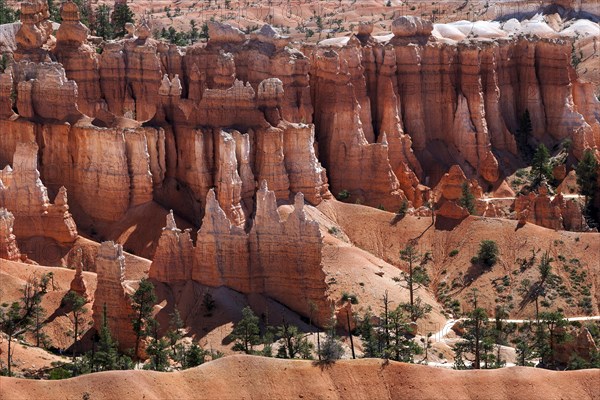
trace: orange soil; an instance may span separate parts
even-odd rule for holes
[[[428,228],[432,218],[408,216],[394,223],[395,214],[367,207],[331,201],[325,201],[317,208],[338,224],[354,245],[390,263],[404,267],[399,258],[399,252],[409,240],[419,237],[418,246],[420,253],[430,251],[433,259],[427,266],[432,282],[431,287],[434,293],[440,283],[445,281],[449,287],[454,282],[458,284],[450,294],[465,304],[472,287],[479,289],[479,302],[491,312],[495,307],[498,294],[493,287],[492,280],[508,276],[511,284],[501,295],[512,295],[515,308],[511,312],[512,317],[529,317],[533,315],[533,304],[526,304],[521,310],[521,295],[516,291],[523,278],[535,283],[539,274],[537,268],[541,254],[546,250],[553,259],[553,273],[559,275],[574,297],[574,304],[570,305],[560,296],[554,300],[553,308],[562,307],[567,316],[585,315],[583,309],[577,306],[578,300],[584,296],[573,287],[564,266],[570,259],[577,259],[581,265],[580,270],[588,273],[584,284],[591,284],[592,314],[597,316],[600,299],[600,234],[562,231],[553,231],[530,223],[518,228],[517,221],[493,218],[469,217],[451,230],[448,221],[437,220],[435,227]],[[480,241],[487,239],[496,241],[500,250],[500,261],[488,271],[472,267],[470,259],[477,254]],[[536,250],[538,263],[524,272],[514,273],[518,269],[517,258],[531,258],[532,249]],[[454,248],[460,251],[453,258],[449,254]],[[559,261],[564,257],[565,262]]]
[[[271,359],[248,356],[233,356],[220,359],[183,372],[163,373],[144,371],[117,371],[87,375],[62,381],[38,381],[0,377],[0,399],[12,400],[38,398],[49,399],[80,399],[87,391],[90,399],[188,399],[197,398],[222,399],[289,399],[293,398],[324,399],[435,399],[441,398],[458,399],[528,399],[572,399],[583,400],[600,398],[600,376],[597,370],[558,372],[521,367],[516,367],[497,370],[457,371],[407,364],[370,359],[340,361],[330,365],[317,365],[309,361]]]

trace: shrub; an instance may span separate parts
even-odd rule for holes
[[[358,304],[358,299],[356,295],[354,294],[350,294],[346,292],[343,292],[341,298],[342,302],[346,302],[349,301],[352,305]]]
[[[476,262],[479,262],[488,267],[492,267],[496,264],[499,251],[498,246],[496,242],[491,240],[481,240],[477,257],[473,257],[476,259]]]
[[[338,193],[338,200],[344,200],[348,199],[351,195],[349,191],[344,189]]]
[[[459,254],[459,250],[457,249],[453,249],[449,254],[450,257],[454,257]]]

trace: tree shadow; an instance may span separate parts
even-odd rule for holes
[[[405,218],[406,214],[395,214],[390,223],[391,226],[395,226],[399,222]]]
[[[335,363],[335,360],[316,360],[312,362],[312,365],[316,367],[319,367],[321,371],[323,371],[327,369],[331,369]]]
[[[461,219],[453,219],[445,217],[439,216],[436,218],[435,225],[435,230],[451,231],[455,229],[456,227],[460,225],[465,218]]]

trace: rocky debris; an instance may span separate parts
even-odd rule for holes
[[[599,351],[598,347],[589,331],[586,327],[580,327],[578,331],[569,332],[572,337],[573,335],[573,340],[568,341],[561,343],[555,345],[554,357],[557,362],[565,365],[569,363],[575,355],[589,362],[594,351]],[[557,328],[558,333],[565,333],[564,328]]]
[[[12,261],[16,261],[20,260],[20,252],[16,242],[16,238],[13,233],[14,215],[4,208],[0,208],[0,258]]]
[[[268,189],[264,180],[256,195],[256,213],[249,232],[233,224],[219,204],[213,188],[207,194],[205,216],[194,248],[188,232],[182,232],[176,228],[172,217],[167,217],[167,227],[163,230],[149,276],[162,282],[171,283],[192,280],[211,287],[225,286],[246,294],[262,294],[278,301],[295,311],[306,316],[310,315],[309,303],[316,304],[321,312],[313,318],[320,324],[326,323],[328,306],[326,293],[325,274],[321,265],[322,237],[317,223],[307,219],[304,210],[304,196],[300,193],[295,195],[294,210],[285,221],[281,221],[277,208],[275,192]]]
[[[270,24],[266,24],[261,27],[261,29],[252,33],[251,38],[261,43],[268,43],[274,45],[276,49],[280,50],[290,43],[291,40],[289,36],[282,35],[274,28]]]
[[[410,16],[402,16],[392,21],[392,32],[395,37],[397,37],[430,36],[433,30],[433,25],[431,21],[423,19],[418,17]]]
[[[125,259],[121,245],[110,242],[101,242],[96,259],[97,286],[94,296],[93,310],[94,320],[94,326],[98,331],[103,324],[105,311],[108,324],[113,339],[119,343],[119,348],[124,351],[135,347],[136,336],[132,329],[131,318],[133,312],[125,281]]]
[[[14,154],[12,167],[6,166],[0,173],[0,203],[12,212],[15,218],[14,231],[17,236],[22,239],[39,236],[50,237],[60,243],[73,243],[78,236],[75,223],[69,212],[66,189],[61,186],[53,204],[49,200],[46,187],[42,183],[37,166],[37,160],[38,146],[34,143],[18,143]]]
[[[246,39],[244,33],[238,29],[230,25],[219,22],[211,21],[208,24],[208,31],[210,40],[213,44],[220,43],[234,44],[239,43],[243,43]]]
[[[551,229],[558,230],[587,231],[589,229],[582,214],[582,206],[577,199],[572,199],[566,200],[560,193],[552,199],[545,184],[542,184],[538,189],[538,193],[531,192],[527,195],[519,195],[515,200],[514,208],[518,219],[521,224],[531,223]]]

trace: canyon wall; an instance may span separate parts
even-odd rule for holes
[[[186,48],[155,41],[143,22],[127,39],[102,44],[101,55],[88,42],[76,5],[67,2],[60,11],[64,21],[54,38],[41,28],[46,24],[44,6],[34,2],[23,15],[23,25],[15,54],[15,62],[0,78],[0,92],[10,95],[0,100],[0,122],[3,132],[11,132],[0,147],[0,161],[7,162],[19,141],[36,140],[40,147],[40,174],[53,195],[64,185],[72,195],[72,209],[85,228],[120,220],[130,208],[153,200],[200,226],[204,214],[208,191],[214,187],[219,204],[233,224],[242,227],[254,211],[252,199],[260,181],[266,180],[280,201],[289,201],[300,191],[313,206],[330,195],[328,189],[351,201],[395,211],[407,201],[417,208],[429,201],[430,191],[452,165],[458,164],[468,178],[476,178],[484,187],[496,185],[522,163],[515,137],[526,109],[531,114],[531,143],[543,142],[549,147],[570,138],[575,158],[580,158],[585,148],[597,148],[600,137],[600,105],[587,84],[578,81],[570,62],[570,42],[560,39],[466,39],[459,42],[432,36],[432,23],[404,16],[393,22],[393,35],[373,37],[372,26],[363,23],[357,36],[324,40],[317,46],[295,49],[287,38],[267,25],[248,36],[227,24],[209,23],[210,41]]]

